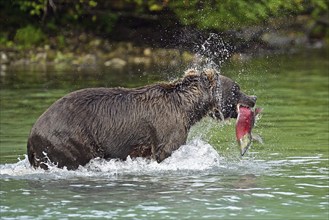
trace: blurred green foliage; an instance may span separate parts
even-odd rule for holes
[[[253,25],[266,22],[271,18],[285,17],[287,16],[311,12],[315,19],[328,11],[328,0],[260,0],[256,1],[252,0],[208,0],[208,1],[192,0],[188,1],[170,1],[169,6],[175,13],[183,24],[188,25],[194,25],[201,29],[213,29],[217,30],[238,29],[249,25]]]
[[[167,23],[174,24],[188,25],[202,29],[221,31],[232,29],[237,29],[252,25],[263,24],[273,18],[285,18],[289,19],[289,16],[306,14],[311,16],[315,19],[328,15],[328,0],[212,0],[113,0],[109,1],[93,0],[10,0],[5,1],[0,1],[1,39],[8,38],[6,39],[27,45],[38,43],[42,41],[45,35],[50,36],[55,36],[63,34],[60,30],[79,31],[79,30],[101,34],[105,37],[113,34],[112,31],[120,17],[129,15],[134,18],[160,15],[160,22],[166,25]],[[62,42],[62,37],[58,39]]]
[[[31,46],[40,44],[45,38],[45,36],[41,29],[33,26],[32,25],[28,25],[28,26],[21,28],[17,30],[13,41],[24,47],[31,47]]]

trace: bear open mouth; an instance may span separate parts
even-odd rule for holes
[[[246,108],[251,109],[253,108],[247,105],[242,103],[238,103],[237,106],[237,113],[239,113],[240,108]]]
[[[234,118],[238,119],[239,113],[240,113],[240,109],[246,109],[244,110],[250,109],[252,112],[252,106],[246,105],[248,104],[238,103],[236,106],[236,107],[235,111],[232,112],[230,118]]]

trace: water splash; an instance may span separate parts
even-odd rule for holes
[[[3,178],[28,179],[62,179],[83,177],[111,178],[120,175],[153,175],[174,174],[185,175],[193,173],[210,173],[214,172],[235,174],[252,173],[258,173],[262,170],[264,170],[264,164],[259,164],[252,159],[236,160],[229,160],[219,155],[217,151],[209,144],[199,139],[193,139],[187,144],[182,146],[169,157],[159,164],[155,161],[143,158],[138,158],[132,159],[128,157],[125,161],[111,159],[113,160],[106,160],[97,158],[92,160],[84,167],[80,166],[78,169],[73,171],[65,169],[60,169],[54,166],[50,166],[50,169],[46,171],[39,168],[35,169],[30,166],[27,156],[22,160],[16,163],[10,164],[0,164],[0,177]]]
[[[210,33],[208,37],[201,43],[195,43],[193,50],[196,56],[195,60],[192,64],[192,68],[199,69],[212,69],[219,70],[225,61],[231,57],[233,51],[233,47],[231,45],[224,41],[224,40],[219,34],[215,33]]]

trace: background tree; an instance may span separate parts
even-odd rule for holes
[[[310,22],[318,20],[328,25],[328,0],[261,0],[257,1],[251,0],[185,0],[181,1],[175,0],[115,0],[111,1],[89,0],[79,0],[75,1],[67,0],[12,0],[10,1],[1,1],[0,4],[1,11],[0,16],[1,25],[0,38],[0,43],[9,40],[17,40],[21,43],[35,44],[45,39],[45,36],[54,36],[62,34],[66,31],[75,32],[84,31],[94,33],[106,37],[111,37],[113,30],[117,24],[124,25],[126,21],[119,23],[120,19],[129,17],[129,22],[138,24],[139,28],[143,23],[156,21],[164,26],[174,28],[178,25],[194,27],[200,30],[207,30],[218,31],[235,30],[254,25],[264,25],[272,19],[287,18],[297,15],[308,15],[312,18]],[[23,37],[38,39],[30,42]],[[323,30],[319,32],[327,32]]]

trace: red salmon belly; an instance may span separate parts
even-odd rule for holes
[[[239,141],[245,134],[250,133],[252,128],[252,121],[253,113],[251,108],[240,106],[239,111],[239,112],[236,123],[236,137]]]

